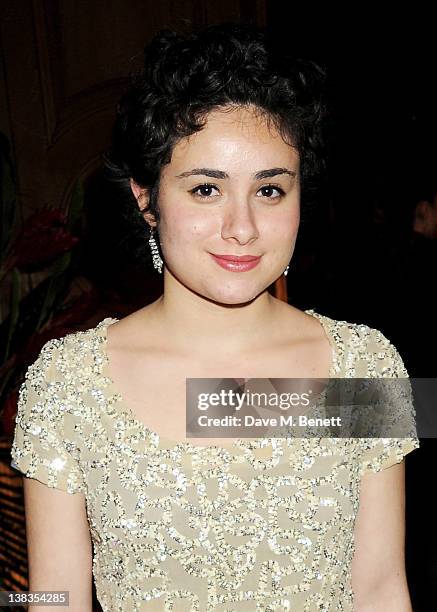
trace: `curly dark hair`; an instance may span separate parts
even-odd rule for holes
[[[163,165],[170,161],[173,148],[180,139],[202,129],[208,113],[215,109],[231,105],[253,105],[262,111],[287,141],[298,149],[301,162],[300,167],[302,212],[310,205],[325,167],[325,158],[323,140],[323,119],[325,111],[322,95],[325,78],[324,70],[313,61],[287,57],[269,33],[255,26],[232,23],[225,23],[206,27],[186,33],[164,30],[158,33],[144,50],[144,66],[141,72],[133,74],[131,84],[117,106],[117,115],[113,130],[111,150],[104,156],[106,176],[120,186],[124,195],[123,217],[141,238],[134,250],[148,258],[148,244],[144,239],[148,226],[140,211],[130,188],[130,178],[149,191],[149,209],[159,225],[158,195],[160,171]]]

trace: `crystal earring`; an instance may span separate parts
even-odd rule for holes
[[[160,273],[162,272],[163,261],[159,254],[158,246],[154,237],[153,232],[154,231],[152,227],[150,227],[149,243],[151,251],[153,263],[154,268]]]
[[[283,273],[284,276],[286,277],[288,273],[290,265],[289,263]]]

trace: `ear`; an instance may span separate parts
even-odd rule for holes
[[[153,213],[147,210],[149,203],[149,193],[147,189],[140,187],[131,177],[130,182],[130,186],[134,196],[137,202],[139,209],[143,216],[146,222],[152,227],[156,227],[157,223]]]

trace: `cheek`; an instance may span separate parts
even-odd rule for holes
[[[295,238],[300,224],[300,215],[299,208],[297,207],[292,209],[286,209],[275,211],[277,214],[270,216],[264,220],[265,222],[264,226],[265,234],[274,239],[278,246],[278,248],[281,244],[285,246],[290,240]]]
[[[212,216],[208,215],[203,216],[196,213],[192,213],[185,211],[180,211],[173,209],[171,213],[166,215],[162,222],[162,235],[163,241],[167,243],[167,247],[171,250],[177,245],[177,249],[189,250],[194,243],[202,239],[207,238],[214,234],[216,226],[216,222]]]

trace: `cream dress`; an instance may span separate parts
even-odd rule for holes
[[[124,402],[107,373],[106,330],[117,318],[105,318],[96,327],[48,341],[28,371],[20,390],[11,465],[29,477],[71,494],[84,493],[93,547],[93,572],[98,600],[105,612],[174,611],[224,612],[261,611],[336,612],[353,610],[351,564],[354,552],[354,526],[359,504],[361,478],[366,471],[377,472],[401,461],[406,454],[419,447],[414,422],[415,411],[411,403],[398,409],[411,411],[412,425],[410,438],[276,438],[240,439],[229,447],[202,447],[163,438],[140,422]],[[379,330],[360,324],[331,319],[312,310],[305,311],[320,321],[332,345],[330,378],[409,377],[398,351]]]

